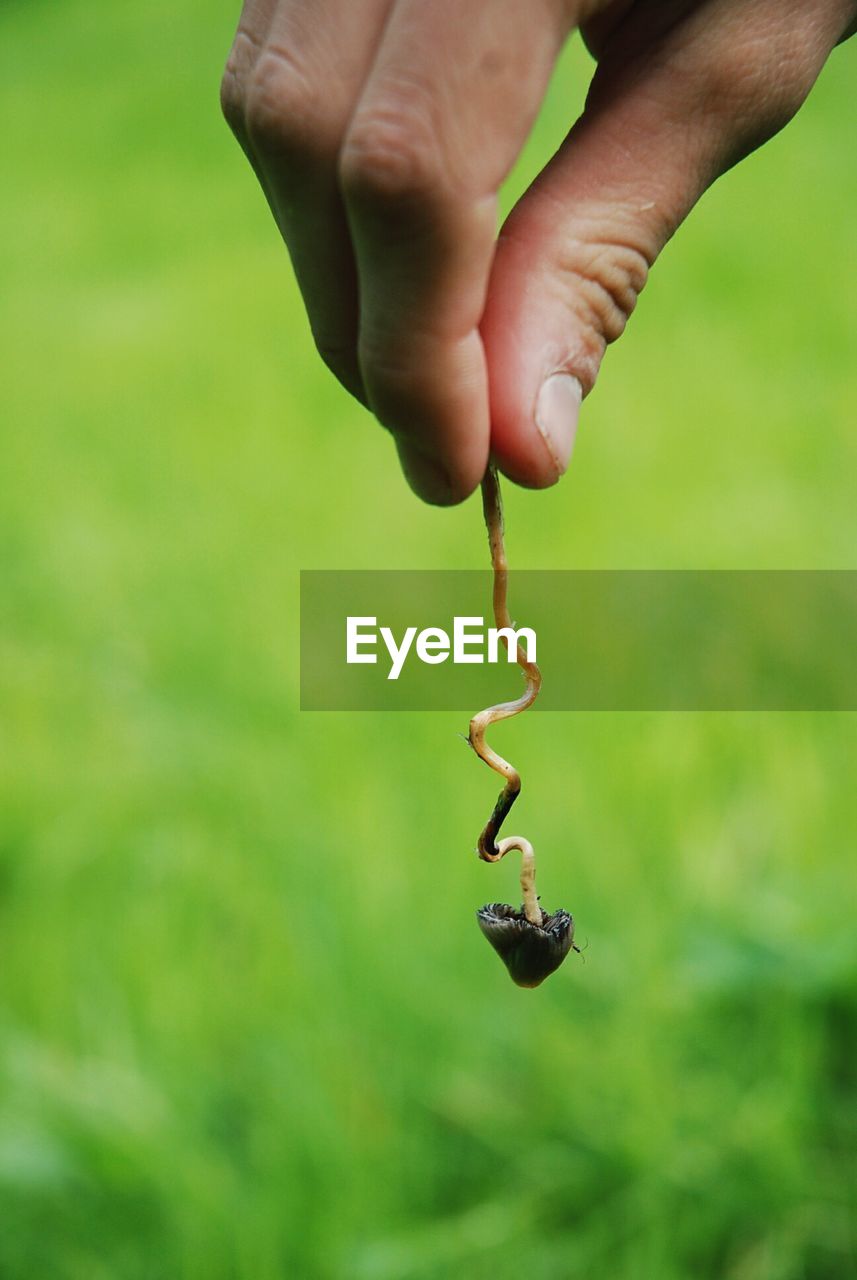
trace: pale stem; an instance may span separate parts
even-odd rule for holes
[[[506,783],[479,838],[478,854],[485,861],[499,861],[511,848],[520,850],[523,856],[521,878],[525,915],[531,923],[541,925],[542,916],[535,892],[535,867],[533,846],[523,837],[515,836],[496,841],[500,828],[521,790],[521,780],[518,771],[487,744],[484,734],[489,726],[528,709],[538,696],[542,676],[536,663],[530,662],[522,646],[517,644],[515,657],[526,680],[526,688],[520,698],[489,707],[471,718],[468,742],[484,762],[506,779]],[[493,574],[493,608],[496,628],[513,628],[507,602],[508,572],[504,542],[504,527],[499,480],[495,469],[490,466],[482,482],[483,511],[488,532]],[[508,638],[504,635],[504,642],[508,649]]]
[[[541,926],[543,914],[538,902],[535,886],[535,857],[533,847],[526,838],[519,836],[511,836],[498,841],[497,845],[500,858],[515,848],[522,852],[522,862],[520,878],[524,913],[530,923]]]

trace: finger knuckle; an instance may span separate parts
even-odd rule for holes
[[[357,357],[356,337],[352,336],[330,335],[314,332],[313,336],[317,352],[326,367],[342,385],[346,389],[359,400],[365,402],[365,393]]]
[[[349,202],[389,209],[420,206],[435,200],[442,184],[436,157],[436,146],[431,127],[419,111],[393,103],[376,104],[358,113],[348,132],[340,157],[339,172],[341,189]]]
[[[252,71],[246,93],[245,110],[247,129],[252,143],[262,151],[275,154],[279,162],[299,166],[319,160],[329,152],[335,153],[335,141],[329,111],[325,108],[321,89],[296,58],[283,49],[266,48],[260,55]]]
[[[597,243],[570,245],[561,265],[564,274],[571,278],[572,287],[568,295],[588,331],[606,346],[621,336],[647,279],[651,257],[634,243]]]
[[[734,154],[727,158],[733,162],[765,141],[785,126],[802,104],[811,88],[824,57],[823,46],[813,39],[810,31],[798,24],[793,26],[785,25],[761,35],[734,41],[707,69],[697,82],[703,99],[702,108],[712,118],[725,120],[727,126],[723,131]]]
[[[361,336],[359,347],[360,366],[367,384],[373,392],[401,393],[411,391],[416,377],[420,370],[415,371],[412,361],[402,343],[396,344],[381,341],[375,337]]]
[[[244,95],[243,88],[232,66],[228,62],[220,84],[220,104],[222,113],[227,123],[235,135],[244,131]]]
[[[246,85],[254,63],[259,53],[259,44],[250,31],[239,27],[229,53],[220,84],[220,101],[222,113],[233,132],[240,136],[245,130]]]
[[[423,407],[437,398],[437,390],[428,371],[403,342],[382,342],[378,337],[361,335],[359,346],[359,363],[363,381],[374,413],[384,425],[412,423],[421,419],[418,406]]]
[[[416,382],[430,386],[435,379],[438,362],[450,358],[452,352],[468,343],[473,334],[455,337],[444,327],[434,322],[429,308],[410,316],[406,325],[401,322],[401,315],[389,315],[379,312],[362,316],[359,335],[359,351],[360,363],[371,382],[397,386]]]
[[[347,340],[339,337],[332,337],[315,331],[313,337],[317,352],[325,365],[336,374],[347,365],[356,364],[355,341],[353,337]]]

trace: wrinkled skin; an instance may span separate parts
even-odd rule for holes
[[[606,346],[621,334],[659,251],[715,177],[782,128],[803,102],[832,49],[855,25],[856,0],[443,0],[246,0],[222,85],[223,108],[256,173],[290,252],[319,353],[339,379],[393,433],[407,479],[421,498],[444,505],[462,500],[480,482],[491,450],[502,470],[519,483],[538,487],[553,484],[569,462],[580,399],[594,384]],[[562,43],[578,27],[598,61],[583,116],[496,236],[497,193],[532,127]]]

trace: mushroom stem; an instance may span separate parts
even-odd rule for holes
[[[520,836],[511,836],[498,841],[497,846],[500,859],[513,849],[521,850],[522,862],[520,880],[525,918],[532,924],[541,927],[543,919],[543,914],[538,901],[535,888],[535,857],[532,844],[525,838]]]
[[[528,659],[522,646],[517,645],[515,657],[526,679],[526,689],[519,698],[490,707],[474,716],[470,722],[468,742],[482,760],[506,779],[506,784],[478,841],[478,854],[484,861],[494,862],[503,856],[496,841],[500,828],[521,790],[521,780],[518,771],[485,742],[485,732],[490,725],[520,713],[532,705],[540,690],[541,676],[538,666]],[[504,542],[504,527],[499,480],[495,469],[489,466],[482,483],[483,511],[488,532],[493,574],[493,608],[496,627],[502,630],[513,628],[507,602],[508,572]],[[508,650],[509,638],[505,633],[502,637]]]

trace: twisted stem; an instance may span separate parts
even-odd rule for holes
[[[476,714],[470,721],[468,741],[479,757],[505,779],[505,785],[479,838],[477,849],[482,861],[497,862],[512,849],[519,849],[523,855],[521,881],[526,918],[533,923],[541,925],[542,917],[535,893],[534,853],[531,844],[524,837],[514,836],[498,841],[497,836],[504,821],[521,790],[521,778],[515,767],[491,748],[485,740],[485,733],[491,725],[528,709],[538,696],[542,676],[536,663],[529,661],[522,646],[517,644],[515,656],[527,683],[520,698],[492,706]],[[488,532],[493,575],[493,606],[495,625],[498,629],[513,629],[507,602],[508,570],[505,552],[502,504],[498,477],[495,469],[489,466],[482,483],[483,512]],[[509,639],[505,633],[503,639],[508,651]]]

